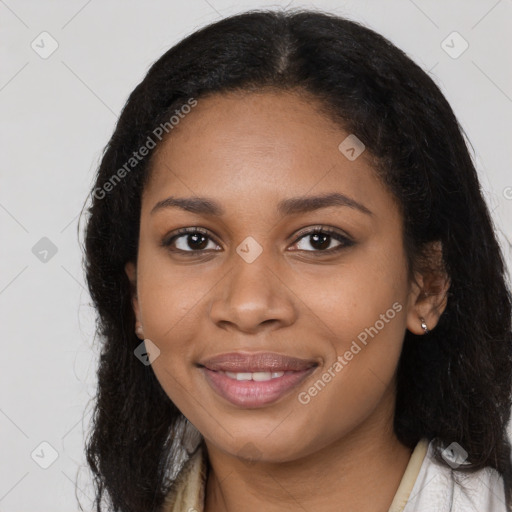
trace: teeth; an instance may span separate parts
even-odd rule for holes
[[[272,372],[240,372],[238,373],[226,371],[225,375],[232,379],[240,381],[245,381],[249,380],[258,381],[266,381],[283,376],[285,372],[284,371]]]
[[[267,381],[271,379],[273,377],[272,376],[271,372],[253,372],[252,377],[253,380],[256,381]]]
[[[235,373],[235,378],[240,381],[251,380],[252,378],[252,374],[250,373]]]

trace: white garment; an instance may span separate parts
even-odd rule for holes
[[[433,457],[434,451],[432,442],[422,439],[415,448],[388,512],[507,512],[503,479],[497,471],[488,467],[472,473],[464,473],[445,464],[440,464]],[[207,462],[206,453],[199,447],[189,459],[180,472],[175,485],[168,494],[161,512],[204,512],[205,487],[207,475]]]
[[[445,465],[440,465],[433,457],[434,452],[432,443],[430,443],[425,457],[404,509],[403,512],[510,512],[506,509],[504,484],[502,476],[492,468],[487,467],[472,473],[464,473]]]

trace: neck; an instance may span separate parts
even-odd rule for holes
[[[229,512],[241,510],[245,512],[276,512],[301,510],[330,511],[387,512],[409,461],[412,451],[398,441],[392,430],[392,415],[384,414],[388,421],[384,424],[372,415],[349,434],[302,458],[280,463],[261,461],[249,463],[219,450],[207,442],[210,467],[206,488],[205,512]]]

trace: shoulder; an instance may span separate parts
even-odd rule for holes
[[[430,442],[421,468],[403,512],[467,512],[471,511],[486,512],[509,512],[506,507],[504,482],[502,477],[495,469],[488,467],[472,472],[457,470],[458,464],[442,464],[434,458],[434,445]]]

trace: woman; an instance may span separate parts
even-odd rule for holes
[[[85,242],[85,270],[103,344],[93,427],[87,446],[87,458],[97,484],[97,511],[103,496],[116,511],[348,510],[404,512],[510,510],[511,462],[506,427],[510,414],[511,364],[511,296],[504,279],[504,264],[473,164],[454,114],[436,85],[420,68],[382,36],[358,24],[333,15],[306,11],[253,11],[221,20],[191,35],[162,55],[129,97],[103,157],[91,195]]]

